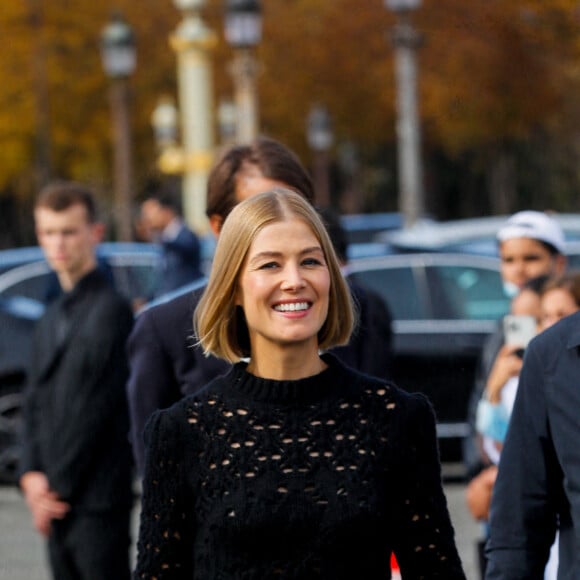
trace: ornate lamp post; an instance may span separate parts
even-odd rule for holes
[[[178,132],[179,114],[173,98],[170,96],[162,96],[152,113],[151,120],[157,146],[159,151],[158,166],[163,173],[181,175],[184,170],[185,162],[183,150],[178,144]]]
[[[412,226],[425,212],[424,201],[423,178],[421,155],[421,141],[418,117],[417,92],[417,72],[416,51],[422,41],[420,36],[411,23],[411,12],[421,6],[421,0],[385,0],[385,6],[396,13],[397,19],[392,38],[395,50],[395,70],[397,89],[397,118],[399,197],[399,207],[404,217],[405,227]]]
[[[232,100],[223,98],[220,102],[218,108],[218,123],[220,135],[220,142],[222,146],[229,146],[235,144],[237,140],[237,108],[235,104]]]
[[[310,148],[313,153],[313,174],[316,196],[316,200],[319,207],[328,207],[330,204],[329,151],[333,144],[334,140],[331,118],[326,108],[320,104],[312,106],[308,115],[306,131],[307,141]]]
[[[205,24],[201,17],[201,11],[207,0],[174,0],[174,4],[183,14],[183,18],[170,38],[170,42],[177,55],[177,68],[182,147],[183,194],[183,204],[185,219],[199,233],[204,234],[208,228],[207,220],[205,215],[207,178],[212,163],[213,147],[213,100],[212,79],[209,54],[217,43],[217,37]]]
[[[225,38],[235,51],[234,59],[231,68],[235,89],[235,101],[237,109],[237,143],[248,143],[257,137],[259,130],[258,97],[256,83],[258,68],[255,56],[255,48],[261,40],[262,28],[262,13],[260,0],[226,0],[225,7]]]
[[[114,213],[117,238],[124,241],[132,240],[131,202],[133,182],[132,159],[132,146],[129,113],[129,98],[128,79],[135,69],[136,65],[136,53],[134,35],[131,28],[119,13],[115,13],[104,29],[101,36],[101,52],[103,67],[106,74],[111,80],[110,89],[110,99],[112,112],[114,163],[113,179],[114,185]]]

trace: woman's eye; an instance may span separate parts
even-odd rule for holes
[[[308,266],[317,266],[322,265],[322,261],[316,258],[307,258],[303,261],[303,265]]]
[[[269,262],[261,265],[260,265],[259,269],[265,270],[268,269],[273,269],[279,266],[278,265],[276,262]]]

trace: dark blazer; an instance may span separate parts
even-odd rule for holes
[[[149,417],[154,411],[168,407],[188,394],[192,394],[216,377],[227,371],[230,365],[224,361],[212,356],[206,358],[201,349],[195,343],[193,332],[193,313],[203,291],[202,289],[192,294],[187,293],[168,302],[148,309],[139,315],[128,342],[127,348],[131,370],[127,388],[131,421],[131,439],[134,455],[138,470],[142,473],[144,461],[143,429]]]
[[[488,562],[486,580],[542,579],[557,526],[560,530],[558,578],[580,578],[580,312],[567,318],[537,336],[527,347],[508,434],[503,449],[492,501],[490,521],[490,538],[487,549]]]
[[[156,295],[160,295],[177,289],[203,276],[201,269],[201,251],[199,239],[186,225],[182,224],[176,237],[170,240],[161,239],[162,251],[162,259]]]
[[[82,279],[70,293],[64,294],[51,303],[36,327],[33,342],[30,378],[25,401],[23,451],[19,472],[40,471],[46,474],[51,487],[76,510],[100,511],[131,503],[131,456],[128,438],[129,427],[127,402],[124,388],[128,374],[125,343],[132,326],[133,316],[129,305],[111,287],[102,273],[95,270]]]
[[[352,279],[347,279],[353,300],[358,312],[358,322],[347,345],[333,348],[330,352],[336,355],[345,364],[361,372],[384,379],[392,378],[392,363],[393,357],[392,334],[392,319],[390,311],[381,296],[372,290],[355,283]]]

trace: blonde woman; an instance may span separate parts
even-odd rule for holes
[[[202,391],[153,416],[146,431],[148,444],[136,578],[183,579],[383,579],[390,578],[390,554],[395,551],[404,578],[464,578],[442,489],[433,412],[423,396],[406,394],[390,383],[357,373],[323,350],[347,342],[355,319],[350,296],[326,231],[315,211],[301,196],[286,190],[276,190],[250,198],[236,207],[225,222],[218,243],[208,286],[195,314],[195,325],[203,350],[235,364],[228,374],[211,382]]]

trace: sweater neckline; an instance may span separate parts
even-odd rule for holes
[[[320,357],[328,365],[326,369],[315,375],[295,380],[277,380],[258,377],[247,371],[248,362],[240,362],[232,368],[234,389],[238,392],[256,401],[273,402],[285,404],[314,402],[323,399],[332,393],[336,394],[341,387],[342,381],[338,381],[340,364],[336,358],[329,354],[325,354]]]

